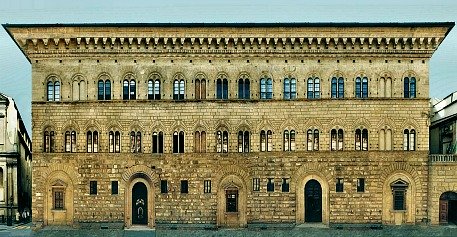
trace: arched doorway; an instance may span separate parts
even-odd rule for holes
[[[445,192],[440,196],[439,205],[439,220],[440,224],[448,224],[450,223],[457,224],[457,193],[455,192]]]
[[[147,225],[148,223],[148,198],[147,189],[146,185],[142,182],[138,182],[133,186],[132,191],[132,224],[135,225]]]
[[[306,184],[304,189],[305,215],[305,222],[322,222],[322,188],[319,182],[314,179],[310,179]]]
[[[237,176],[233,175],[229,175],[222,179],[219,185],[217,193],[217,226],[224,228],[236,228],[245,227],[247,223],[246,216],[247,197],[246,192],[246,186],[243,180]]]

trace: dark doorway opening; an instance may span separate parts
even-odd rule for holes
[[[145,184],[141,182],[137,182],[133,187],[132,192],[132,224],[135,225],[147,225],[148,221],[147,198],[147,188]]]
[[[453,192],[446,192],[441,195],[439,203],[439,220],[440,224],[457,224],[457,193]]]
[[[319,182],[313,179],[311,180],[310,180],[306,183],[304,193],[305,191],[304,199],[305,197],[305,222],[322,222],[322,190],[321,186]]]

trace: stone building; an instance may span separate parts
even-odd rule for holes
[[[99,24],[3,25],[32,65],[33,163],[33,221],[38,225],[84,225],[88,222],[118,224],[127,228],[137,224],[151,227],[230,227],[288,225],[316,222],[326,225],[358,224],[362,225],[436,223],[439,217],[429,210],[431,188],[429,181],[429,59],[455,23],[327,23],[217,24]]]
[[[438,101],[434,99],[432,101],[431,113],[430,136],[430,177],[431,182],[430,203],[430,212],[434,217],[439,216],[439,218],[433,218],[432,221],[435,224],[439,223],[442,224],[452,223],[457,224],[457,157],[456,146],[457,134],[456,130],[457,120],[457,92],[454,92],[442,100]]]
[[[30,213],[31,202],[32,198],[31,192],[32,174],[32,144],[25,127],[19,112],[12,98],[0,93],[0,222],[11,225],[13,221],[20,221],[24,211]]]

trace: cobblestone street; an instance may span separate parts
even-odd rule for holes
[[[83,237],[87,236],[94,237],[171,237],[183,236],[214,237],[267,237],[271,236],[280,237],[297,237],[301,236],[312,237],[332,237],[336,236],[347,237],[382,237],[387,236],[398,237],[403,236],[426,237],[441,237],[439,236],[453,237],[457,236],[457,226],[413,226],[391,227],[385,227],[381,229],[366,229],[362,228],[354,229],[314,228],[295,228],[288,230],[283,229],[277,230],[241,229],[202,230],[177,230],[161,229],[154,231],[109,230],[97,230],[58,228],[59,229],[50,228],[46,228],[39,231],[31,231],[31,229],[23,226],[13,227],[8,228],[4,227],[0,228],[0,237],[19,236],[59,237]]]

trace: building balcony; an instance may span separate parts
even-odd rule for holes
[[[429,161],[434,162],[457,162],[457,154],[433,154],[429,155]]]

